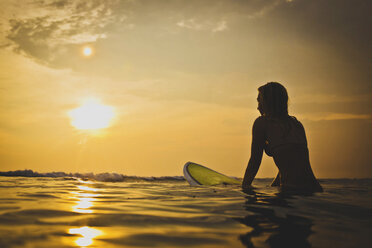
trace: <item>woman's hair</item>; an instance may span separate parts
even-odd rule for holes
[[[278,118],[284,118],[288,116],[288,96],[287,91],[284,86],[279,83],[275,82],[270,82],[258,88],[259,94],[258,100],[259,104],[258,108],[261,114],[269,117]]]

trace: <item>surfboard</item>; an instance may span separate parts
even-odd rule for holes
[[[183,171],[185,179],[189,182],[190,185],[205,185],[209,186],[218,185],[224,184],[224,185],[228,184],[239,185],[241,184],[241,182],[235,179],[222,174],[206,167],[196,163],[191,162],[187,162],[184,166]]]

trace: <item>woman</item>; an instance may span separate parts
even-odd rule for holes
[[[312,171],[309,160],[309,155],[304,127],[295,117],[288,115],[288,95],[284,86],[276,82],[270,82],[260,87],[258,97],[258,109],[261,114],[255,121],[253,125],[252,137],[251,156],[245,174],[242,186],[243,190],[249,189],[253,180],[256,175],[262,160],[263,150],[269,156],[273,157],[275,163],[279,170],[277,177],[273,181],[272,186],[280,186],[282,190],[314,192],[321,192],[322,188],[316,179]]]

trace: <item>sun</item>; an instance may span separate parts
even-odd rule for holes
[[[68,112],[71,119],[71,125],[77,129],[82,130],[96,130],[106,128],[110,126],[112,120],[115,115],[113,106],[102,105],[100,100],[95,98],[91,98],[86,100],[85,100],[81,106]]]
[[[85,46],[83,49],[83,55],[87,57],[91,56],[93,53],[93,49],[89,46]]]

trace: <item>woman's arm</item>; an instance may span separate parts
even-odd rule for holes
[[[253,125],[252,132],[252,136],[251,155],[244,177],[243,181],[242,186],[243,189],[247,189],[252,186],[251,185],[252,182],[256,175],[258,170],[261,163],[263,152],[265,141],[265,128],[264,121],[265,121],[262,117],[258,117],[255,121]]]

